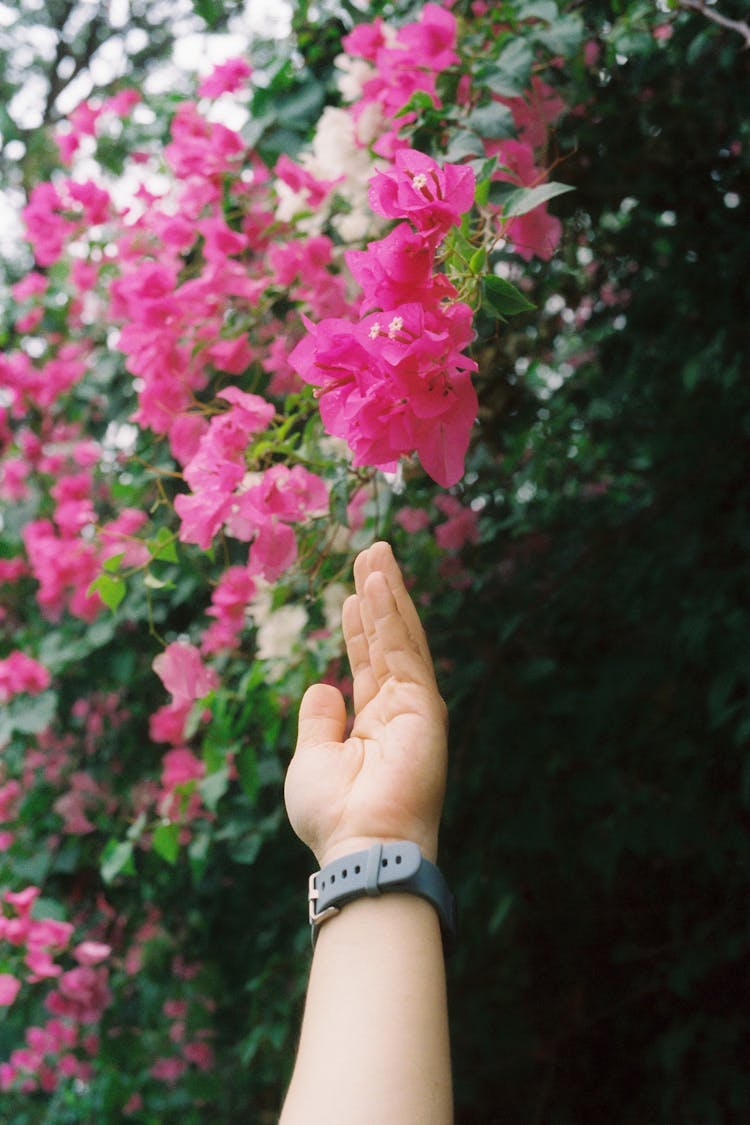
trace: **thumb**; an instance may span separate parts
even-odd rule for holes
[[[313,746],[325,742],[341,742],[344,736],[346,721],[346,707],[340,691],[331,685],[323,684],[314,684],[305,692],[299,708],[297,750]]]

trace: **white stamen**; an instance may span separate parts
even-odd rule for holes
[[[394,316],[388,327],[388,337],[393,340],[403,327],[403,318],[399,316]]]
[[[416,190],[421,190],[427,186],[427,176],[423,173],[418,173],[412,177],[412,187]]]
[[[370,339],[374,340],[378,338],[381,333],[381,327],[379,322],[374,322],[371,327],[368,334]]]

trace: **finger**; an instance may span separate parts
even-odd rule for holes
[[[305,692],[299,708],[298,725],[297,751],[326,742],[342,742],[344,737],[346,720],[346,710],[344,701],[340,691],[331,685],[323,684],[314,684]]]
[[[360,611],[359,596],[353,595],[346,599],[342,608],[342,627],[350,666],[353,678],[354,711],[358,714],[377,693],[378,684],[371,667],[369,645]]]
[[[368,563],[369,549],[359,555],[354,565],[355,589],[357,590],[358,608],[367,644],[369,666],[374,695],[378,687],[388,680],[389,671],[382,649],[381,638],[379,637],[371,605],[366,593],[366,585],[372,573]]]
[[[373,673],[381,684],[390,676],[402,682],[411,682],[434,689],[434,676],[431,665],[426,665],[422,655],[404,620],[385,574],[379,570],[374,570],[366,579],[364,586],[363,620],[370,616],[375,636],[369,643]]]
[[[360,565],[360,572],[364,575],[379,571],[385,575],[394,597],[396,605],[414,645],[420,654],[427,673],[436,684],[436,677],[427,639],[416,608],[404,582],[402,574],[389,544],[385,542],[377,542],[370,547]]]

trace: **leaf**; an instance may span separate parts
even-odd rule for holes
[[[160,580],[149,571],[145,571],[143,577],[144,585],[148,588],[158,590],[167,588],[171,589],[175,587],[174,581],[166,580]]]
[[[118,841],[110,838],[104,848],[100,865],[100,871],[103,881],[108,884],[112,882],[119,873],[131,875],[135,874],[135,866],[133,860],[133,841]]]
[[[506,201],[503,213],[503,218],[507,219],[525,214],[549,200],[557,196],[574,190],[572,186],[553,181],[545,183],[533,188],[521,188],[511,194]]]
[[[175,545],[175,535],[165,527],[160,527],[153,538],[145,543],[153,559],[164,561],[177,563],[179,561]]]
[[[221,798],[227,791],[229,784],[229,771],[227,767],[223,767],[201,780],[197,786],[205,805],[211,812],[215,811]]]
[[[178,823],[169,822],[158,824],[152,835],[152,848],[158,855],[171,865],[175,865],[179,852],[179,841],[180,827]]]
[[[496,61],[481,71],[478,77],[479,82],[501,97],[521,96],[527,87],[533,59],[532,49],[525,40],[518,38],[511,41],[503,50]]]
[[[121,578],[102,572],[89,586],[87,590],[88,597],[97,592],[102,601],[112,612],[116,610],[126,593],[126,584]]]
[[[49,726],[55,715],[57,707],[57,694],[52,691],[46,691],[32,698],[23,696],[12,701],[6,712],[10,729],[21,734],[38,734]]]
[[[583,37],[584,29],[582,19],[575,13],[553,19],[548,28],[535,31],[534,39],[541,43],[554,55],[560,54],[569,55],[577,49]]]
[[[474,252],[469,261],[469,265],[470,271],[474,274],[480,274],[483,272],[486,262],[487,253],[484,247],[480,247]]]
[[[552,0],[531,0],[531,2],[522,4],[518,13],[518,19],[523,20],[538,19],[550,23],[560,19],[556,3]]]
[[[195,11],[204,21],[209,29],[214,28],[223,16],[223,6],[215,0],[194,0],[194,7]]]
[[[462,161],[467,157],[485,153],[482,140],[476,133],[466,129],[461,129],[453,134],[444,153],[444,159],[450,163],[457,163]]]
[[[533,310],[536,306],[531,302],[513,285],[507,280],[494,275],[489,275],[483,279],[482,285],[484,300],[496,313],[502,316],[507,316]]]
[[[125,556],[125,552],[121,552],[108,558],[103,561],[102,565],[105,571],[110,573],[114,573],[118,571],[121,563]]]
[[[404,106],[395,113],[393,117],[398,118],[404,116],[412,112],[420,113],[426,110],[435,108],[435,102],[432,96],[425,91],[417,90],[411,96]]]
[[[512,136],[515,131],[512,113],[508,107],[499,102],[494,101],[478,107],[471,112],[466,120],[466,124],[483,138],[502,138]]]

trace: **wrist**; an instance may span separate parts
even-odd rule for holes
[[[437,831],[430,834],[406,834],[395,836],[380,835],[374,836],[349,836],[334,840],[328,841],[322,849],[313,849],[317,861],[321,869],[330,863],[344,856],[368,849],[374,844],[387,844],[403,840],[408,840],[417,844],[424,858],[434,864],[437,862],[438,846],[438,836]]]
[[[308,905],[313,947],[321,927],[353,902],[364,897],[375,899],[392,894],[411,894],[427,900],[437,910],[446,953],[454,945],[456,925],[455,901],[441,873],[434,863],[426,858],[415,842],[401,839],[387,842],[379,840],[345,853],[328,862],[310,876],[308,884]]]

